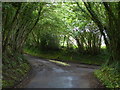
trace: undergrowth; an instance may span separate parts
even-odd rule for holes
[[[120,88],[120,74],[117,70],[116,72],[116,69],[111,67],[106,66],[102,67],[100,70],[96,70],[94,73],[97,78],[108,88]]]
[[[2,72],[3,77],[2,82],[2,86],[3,88],[7,88],[12,87],[21,81],[22,79],[27,73],[30,69],[30,66],[28,62],[26,62],[28,61],[24,59],[22,55],[17,54],[13,54],[16,56],[10,55],[3,55],[3,59]]]

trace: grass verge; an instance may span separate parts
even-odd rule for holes
[[[115,68],[111,68],[107,66],[102,67],[100,70],[96,70],[94,73],[97,78],[107,87],[105,88],[120,88],[120,73],[117,72]]]
[[[87,54],[84,55],[79,53],[73,52],[69,52],[65,50],[53,51],[41,51],[37,49],[32,48],[30,49],[26,48],[25,47],[24,52],[31,55],[36,56],[43,58],[49,59],[53,59],[65,61],[69,61],[77,63],[93,64],[98,65],[103,65],[101,64],[105,63],[105,61],[107,57],[107,55],[103,53],[98,55],[93,55],[95,56],[91,55],[85,55]]]

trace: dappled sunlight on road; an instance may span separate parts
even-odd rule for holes
[[[53,62],[59,64],[66,66],[70,66],[71,65],[64,62],[54,60],[50,60],[48,61]]]

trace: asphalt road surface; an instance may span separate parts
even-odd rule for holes
[[[25,88],[97,88],[99,84],[98,79],[97,81],[93,74],[94,70],[98,69],[100,67],[96,66],[80,64],[70,63],[64,64],[64,63],[62,64],[58,62],[56,64],[56,62],[52,60],[48,60],[40,59],[40,58],[28,55],[25,55],[26,57],[29,61],[33,67],[34,75],[25,86]]]

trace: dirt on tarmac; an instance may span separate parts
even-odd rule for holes
[[[93,72],[97,69],[99,69],[99,66],[87,65],[83,64],[67,63],[67,65],[63,65],[58,63],[52,62],[52,60],[50,60],[40,59],[40,58],[28,55],[25,55],[26,59],[30,62],[33,68],[34,74],[32,78],[27,82],[28,83],[23,86],[26,88],[99,88],[103,87],[100,83],[95,77],[93,74]]]

